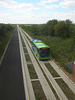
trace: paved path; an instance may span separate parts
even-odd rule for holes
[[[22,75],[21,62],[19,47],[19,42],[18,40],[17,27],[14,32],[11,40],[6,51],[4,58],[0,67],[0,100],[25,100],[25,97],[24,88]]]

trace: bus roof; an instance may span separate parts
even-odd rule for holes
[[[49,48],[49,46],[48,46],[40,40],[35,39],[31,41],[33,42],[33,43],[38,49],[43,48]]]

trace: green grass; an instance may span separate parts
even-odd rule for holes
[[[27,64],[30,76],[31,79],[38,79],[38,77],[35,70],[33,66],[33,64]]]
[[[44,93],[40,83],[39,81],[35,81],[31,83],[33,84],[32,85],[33,87],[36,100],[47,100]]]

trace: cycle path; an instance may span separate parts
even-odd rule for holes
[[[2,62],[0,66],[0,100],[25,100],[25,96],[24,87],[22,74],[21,61],[20,55],[19,44],[18,36],[17,27],[14,31],[11,39],[5,54]]]

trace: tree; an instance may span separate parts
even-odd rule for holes
[[[1,25],[0,26],[0,34],[1,36],[5,36],[6,28],[7,27],[3,24]]]
[[[6,36],[8,31],[11,31],[13,29],[12,25],[6,24],[0,24],[0,36]]]
[[[55,35],[63,38],[69,38],[71,33],[70,27],[71,25],[71,21],[69,20],[65,20],[67,21],[60,21],[55,27]]]
[[[55,26],[58,22],[58,21],[54,19],[55,20],[51,20],[47,22],[48,30],[48,34],[52,36],[56,35],[55,34]]]
[[[41,26],[39,31],[41,35],[48,35],[48,26],[47,28],[46,24],[45,24],[41,25]]]
[[[72,23],[72,20],[71,22],[68,18],[65,22],[66,26],[67,36],[68,38],[71,37],[72,33],[71,27]]]

